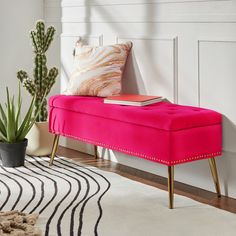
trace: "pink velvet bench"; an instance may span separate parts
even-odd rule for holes
[[[95,145],[95,149],[99,146],[128,154],[154,162],[157,162],[168,166],[169,207],[173,209],[174,177],[174,166],[183,163],[204,159],[208,159],[218,196],[220,197],[220,189],[215,160],[214,157],[221,155],[222,147],[222,121],[221,114],[211,110],[194,107],[178,105],[166,102],[157,103],[143,107],[103,104],[103,98],[94,97],[70,96],[58,95],[50,98],[49,131],[55,135],[50,164],[52,165],[57,148],[60,135],[86,142]]]

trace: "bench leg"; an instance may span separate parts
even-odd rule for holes
[[[169,200],[169,209],[173,209],[174,193],[174,166],[168,166],[168,184]]]
[[[99,155],[98,157],[98,150],[96,145],[94,145],[94,155],[95,159],[98,159]]]
[[[51,155],[50,161],[49,165],[51,166],[53,164],[54,158],[56,154],[57,148],[58,148],[59,138],[60,136],[59,135],[55,135],[54,138],[52,150]]]
[[[215,159],[216,158],[210,158],[208,159],[212,175],[214,181],[215,187],[217,194],[218,197],[221,197],[221,193],[219,181],[217,170]]]

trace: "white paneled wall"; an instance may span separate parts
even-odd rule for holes
[[[223,193],[236,198],[236,111],[235,106],[236,92],[236,1],[226,0],[88,0],[45,0],[45,15],[47,23],[56,25],[61,33],[61,59],[54,57],[55,61],[61,68],[61,91],[65,89],[72,67],[73,60],[72,56],[73,46],[79,36],[84,36],[90,44],[99,45],[111,44],[131,40],[134,44],[133,51],[130,57],[125,71],[123,88],[125,92],[137,92],[165,96],[170,100],[177,103],[211,108],[223,113],[224,117],[224,155],[218,159],[219,172],[222,184]],[[176,180],[210,190],[215,190],[211,179],[207,160],[176,166]],[[161,175],[166,176],[166,167],[140,159],[119,153],[106,150],[102,150],[108,157],[121,163]],[[67,141],[67,146],[89,150],[89,145],[85,146],[74,142]],[[54,55],[58,55],[60,49],[58,40],[58,47],[54,49]]]

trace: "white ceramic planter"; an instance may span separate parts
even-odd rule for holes
[[[36,122],[33,126],[30,131],[27,135],[26,137],[28,140],[28,144],[26,152],[28,155],[39,156],[45,156],[50,154],[53,142],[54,136],[53,134],[49,133],[48,128],[48,122]]]

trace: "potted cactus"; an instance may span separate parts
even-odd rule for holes
[[[21,96],[20,87],[19,85],[19,90],[17,102],[14,101],[14,96],[10,97],[9,93],[8,88],[6,88],[7,94],[7,100],[4,107],[0,102],[0,158],[2,161],[2,165],[6,167],[16,167],[24,165],[25,155],[26,148],[28,141],[26,138],[27,133],[28,133],[34,124],[38,116],[39,112],[33,114],[33,108],[36,102],[36,96],[34,96],[26,113],[26,114],[22,120],[22,122],[20,121],[21,113],[22,100]],[[43,105],[41,104],[43,103],[39,104],[39,108]]]
[[[32,128],[27,136],[29,141],[27,149],[27,154],[32,155],[38,156],[42,156],[50,154],[51,146],[53,142],[53,136],[49,133],[48,128],[48,124],[47,120],[48,116],[47,107],[47,99],[44,94],[48,95],[51,89],[55,82],[56,78],[58,74],[58,69],[54,67],[49,70],[47,67],[47,60],[46,53],[53,40],[55,32],[55,28],[51,25],[46,31],[44,21],[38,21],[36,24],[36,29],[31,31],[30,35],[32,42],[35,56],[34,59],[34,65],[33,78],[29,76],[27,72],[21,70],[17,72],[17,77],[26,89],[31,95],[36,97],[35,99],[34,110],[35,114],[39,112],[35,125]],[[39,105],[42,103],[42,106]]]

